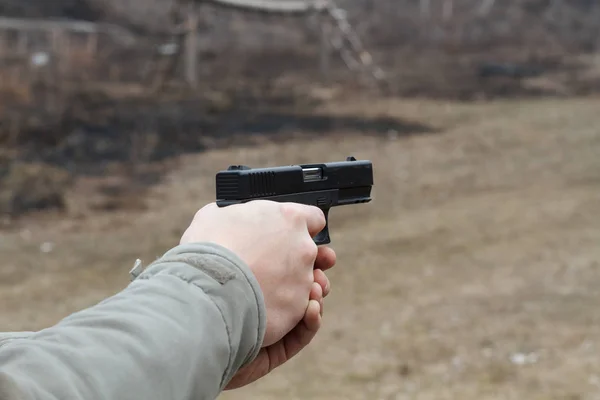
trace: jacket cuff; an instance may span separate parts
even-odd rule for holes
[[[203,243],[192,243],[180,245],[170,250],[149,266],[137,279],[146,279],[158,274],[167,274],[174,275],[198,286],[208,294],[220,310],[227,327],[230,345],[230,362],[222,383],[223,388],[239,369],[253,361],[261,349],[266,329],[266,308],[262,291],[256,278],[247,264],[238,256],[227,248],[214,243],[205,242]],[[198,271],[202,272],[203,277],[198,277]]]

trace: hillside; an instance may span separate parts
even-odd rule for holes
[[[42,69],[32,65],[32,51],[3,58],[0,63],[0,188],[0,214],[12,218],[37,208],[65,208],[64,190],[80,175],[107,173],[133,191],[142,190],[160,180],[162,166],[153,164],[184,153],[210,149],[252,139],[259,132],[285,138],[287,126],[303,125],[312,131],[329,132],[329,120],[312,117],[333,100],[373,94],[356,73],[349,72],[339,55],[333,58],[329,80],[322,77],[319,66],[319,38],[309,20],[249,15],[214,8],[204,13],[199,38],[198,91],[190,90],[183,84],[183,59],[165,67],[175,57],[158,53],[174,44],[163,34],[174,27],[168,23],[171,0],[141,0],[30,1],[0,0],[0,14],[25,17],[74,18],[108,22],[130,29],[139,42],[131,46],[104,40],[91,55],[86,44],[53,55]],[[550,8],[548,1],[500,1],[485,17],[474,13],[481,1],[456,2],[451,18],[446,20],[434,6],[426,17],[415,0],[369,2],[350,0],[338,3],[349,10],[349,18],[378,65],[386,72],[385,91],[377,94],[381,98],[423,98],[473,102],[500,99],[591,97],[600,92],[600,58],[596,49],[600,31],[596,16],[600,16],[600,3],[574,1]],[[162,77],[169,78],[162,91],[153,90]],[[50,174],[39,178],[39,169]]]

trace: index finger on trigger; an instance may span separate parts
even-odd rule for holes
[[[315,206],[305,206],[307,226],[309,234],[314,237],[322,231],[326,226],[326,220],[324,212],[319,208]]]

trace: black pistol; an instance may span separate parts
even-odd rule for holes
[[[252,169],[246,166],[238,165],[231,166],[226,170],[218,172],[216,176],[216,203],[220,207],[243,203],[254,200],[267,200],[281,202],[292,202],[319,207],[324,213],[327,220],[327,226],[313,239],[317,245],[327,244],[331,242],[328,227],[328,217],[330,208],[344,205],[370,202],[373,183],[373,170],[371,161],[365,160],[357,160],[353,157],[348,157],[345,161],[320,164],[297,165]]]

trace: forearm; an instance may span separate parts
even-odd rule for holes
[[[244,364],[254,358],[262,342],[265,327],[264,304],[258,285],[245,265],[232,254],[219,247],[207,245],[188,245],[174,249],[152,265],[124,291],[91,308],[70,316],[53,327],[33,334],[26,339],[14,339],[0,348],[0,371],[5,381],[11,381],[29,399],[149,399],[214,399],[237,370]]]

